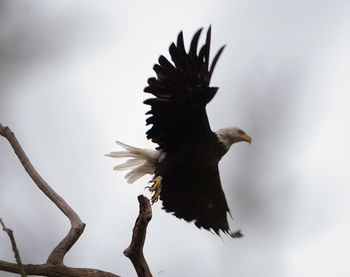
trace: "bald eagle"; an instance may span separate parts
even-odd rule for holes
[[[215,66],[225,46],[220,48],[209,67],[209,58],[211,34],[211,28],[209,27],[204,44],[198,52],[197,47],[202,28],[196,32],[191,42],[188,53],[185,49],[182,31],[178,35],[176,44],[172,43],[169,48],[172,64],[162,54],[153,68],[157,77],[148,79],[148,85],[143,91],[156,96],[143,102],[151,108],[146,114],[151,116],[146,119],[146,125],[153,125],[147,132],[147,138],[159,145],[155,150],[136,148],[117,141],[124,151],[111,152],[108,156],[115,158],[129,158],[125,163],[115,166],[114,170],[130,170],[125,176],[129,184],[146,174],[153,174],[152,185],[148,188],[153,194],[151,200],[154,204],[160,197],[165,211],[189,222],[193,221],[197,227],[212,231],[219,235],[220,231],[235,237],[240,237],[240,232],[231,233],[226,216],[230,211],[220,181],[218,163],[230,148],[232,144],[243,141],[251,143],[251,138],[241,128],[223,128],[213,132],[210,127],[206,111],[206,106],[216,94],[218,87],[209,87],[210,81]]]

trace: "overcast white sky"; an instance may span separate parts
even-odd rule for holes
[[[145,254],[154,276],[174,276],[307,277],[350,276],[348,258],[350,254],[349,150],[350,54],[350,6],[348,1],[257,1],[100,1],[4,1],[0,3],[0,122],[12,128],[36,168],[55,190],[64,197],[79,214],[87,226],[83,235],[66,257],[66,264],[77,267],[94,267],[125,276],[136,276],[131,263],[121,254],[131,239],[131,231],[138,212],[137,195],[148,192],[143,190],[149,178],[145,178],[132,185],[126,184],[121,173],[112,171],[115,161],[108,159],[103,155],[118,148],[113,142],[117,139],[139,147],[155,147],[145,139],[145,114],[147,107],[141,103],[147,96],[142,91],[159,55],[167,53],[168,46],[175,40],[179,31],[183,29],[187,45],[197,28],[212,26],[212,50],[218,49],[223,43],[227,46],[217,66],[211,83],[221,88],[208,108],[212,129],[238,125],[253,137],[253,145],[240,144],[233,147],[220,163],[221,177],[234,220],[230,222],[232,229],[241,229],[246,236],[240,240],[222,239],[163,212],[159,203],[153,206],[153,218],[149,226]],[[25,263],[43,263],[53,248],[68,230],[69,222],[37,189],[21,167],[7,142],[0,139],[0,217],[13,229]],[[0,232],[0,259],[14,261],[7,236]],[[5,277],[14,275],[0,272]]]

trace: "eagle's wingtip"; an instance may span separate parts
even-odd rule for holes
[[[240,231],[242,230],[237,230],[237,232],[236,230],[233,234],[230,230],[228,234],[233,238],[242,238],[243,236],[242,232]]]

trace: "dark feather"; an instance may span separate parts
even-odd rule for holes
[[[211,25],[208,29],[206,39],[205,47],[204,64],[207,71],[208,71],[209,61],[210,48],[211,38]]]
[[[200,35],[202,31],[202,28],[198,30],[195,34],[191,42],[189,53],[189,54],[193,59],[194,60],[197,56],[197,47]]]
[[[210,67],[209,74],[209,79],[211,79],[212,74],[216,64],[219,58],[225,47],[225,45],[221,47],[215,56]]]

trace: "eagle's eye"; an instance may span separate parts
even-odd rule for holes
[[[239,129],[238,131],[237,129],[237,133],[240,135],[244,135],[245,133],[245,132]]]

